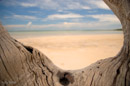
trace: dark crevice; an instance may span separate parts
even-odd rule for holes
[[[37,85],[38,86],[39,86],[38,79],[38,77],[36,73],[34,72],[36,71],[32,71],[35,76],[35,81]]]
[[[59,81],[62,85],[67,86],[68,86],[70,82],[66,77],[66,75],[69,73],[65,73],[63,76],[63,77],[60,78]]]
[[[127,81],[127,77],[129,73],[129,69],[130,67],[129,66],[130,62],[130,58],[129,60],[128,58],[127,69],[125,76],[125,86],[130,86],[130,83],[128,79]],[[129,57],[129,53],[127,56]],[[128,50],[128,52],[129,52],[129,51]]]
[[[44,69],[43,71],[42,69],[42,74],[46,75],[45,74]]]
[[[93,78],[94,80],[95,72],[92,77],[92,78],[90,86],[92,86]]]
[[[31,53],[33,53],[33,48],[29,46],[24,46],[24,48],[25,48]]]
[[[40,56],[40,52],[38,52],[39,57]]]
[[[12,38],[15,42],[20,42],[16,40],[17,39]]]
[[[122,63],[116,71],[116,74],[114,80],[113,81],[113,85],[116,85],[116,81],[120,73],[120,69],[122,65]]]
[[[28,66],[27,66],[29,70],[28,72],[33,76],[32,74],[36,75],[35,74],[35,72],[33,71],[29,61],[28,62],[28,58],[26,58],[26,62]],[[37,86],[36,83],[37,82],[34,82],[34,86],[36,85]],[[24,53],[25,56],[28,57],[27,54]],[[34,81],[32,80],[31,78],[32,82]],[[29,84],[28,81],[27,84]]]
[[[98,74],[101,76],[102,76],[102,73]]]
[[[42,74],[45,75],[47,84],[49,85],[47,86],[50,86],[48,80],[48,75],[45,74],[44,70],[42,70]]]
[[[42,68],[42,74],[45,75],[47,84],[49,85],[47,86],[50,86],[48,80],[48,74],[47,76]]]
[[[45,75],[46,79],[47,85],[50,86],[48,80],[48,75],[45,74],[44,70],[42,70],[42,74]]]
[[[127,74],[129,70],[129,63],[130,61],[129,56],[129,52],[130,48],[129,45],[129,41],[128,43],[128,51],[126,52],[128,52],[126,56],[128,59],[127,58],[128,61],[127,66],[128,64],[127,69],[125,76],[125,81],[124,86],[128,86],[126,85],[130,86],[128,85],[129,83],[128,84],[126,83],[130,81],[127,80]]]
[[[39,55],[42,66],[46,68],[49,72],[51,74],[52,86],[54,86],[53,73],[54,72],[50,69],[49,68],[49,67],[44,64],[44,60],[45,59],[41,58],[40,52],[38,52],[38,56]],[[41,72],[45,73],[44,70]],[[49,83],[48,82],[48,84],[49,84]]]
[[[64,78],[61,78],[59,82],[63,85],[66,86],[68,86],[70,82],[69,81],[67,78],[63,77]]]
[[[129,80],[127,80],[127,76],[129,75],[127,75],[129,71],[129,69],[128,67],[126,72],[125,79],[125,85],[123,86],[130,86],[129,84],[130,84]],[[127,83],[128,83],[128,84],[127,85]]]
[[[121,66],[128,60],[129,56],[129,44],[128,46],[129,42],[128,44],[123,44],[127,46],[127,48],[125,46],[124,49],[122,49],[121,53],[122,51],[122,55],[119,56],[121,57],[120,60],[117,62],[121,62],[121,63],[117,70],[116,69],[116,74],[114,80],[113,81],[113,85],[116,85],[117,82],[116,81],[120,73]],[[126,86],[126,82],[125,85],[123,86]],[[128,50],[126,49],[128,48]],[[123,58],[122,59],[122,57],[123,57]],[[125,58],[124,59],[124,57],[125,57]]]
[[[120,73],[120,70],[118,68],[117,70],[117,75],[121,74]]]
[[[98,69],[101,67],[97,66]]]
[[[53,72],[42,61],[41,62],[44,68],[45,67],[49,71],[49,73],[51,73],[51,79],[52,79],[53,86],[54,86],[54,83],[53,83]],[[42,70],[42,73],[45,74],[46,77],[46,80],[48,84],[48,86],[50,86],[48,81],[48,76],[45,74],[45,72]],[[41,59],[42,60],[42,59]]]
[[[40,65],[37,66],[39,66],[41,70],[43,75],[45,75],[47,84],[49,85],[47,86],[50,86],[48,80],[49,82],[48,78],[48,74],[47,76],[45,72],[43,69]],[[38,51],[38,53],[39,53],[39,52]],[[42,82],[42,84],[43,84],[43,83]]]
[[[74,82],[74,78],[70,73],[66,72],[64,73],[58,73],[59,81],[63,86],[68,86],[69,84]]]
[[[48,77],[49,76],[45,75],[46,77],[46,81],[48,85],[48,86],[52,86],[48,84],[50,83],[49,82]]]

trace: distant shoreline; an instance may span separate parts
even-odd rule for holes
[[[115,29],[115,31],[122,31],[122,29]]]
[[[31,31],[27,32],[23,31],[25,32],[8,32],[10,33],[12,37],[17,38],[26,38],[27,37],[28,38],[35,37],[50,36],[55,36],[70,35],[90,35],[105,34],[123,34],[123,32],[121,31]]]
[[[49,32],[54,31],[122,31],[122,29],[116,29],[104,30],[99,29],[95,30],[8,30],[8,32],[39,32],[43,31],[41,32],[46,31],[51,31]]]

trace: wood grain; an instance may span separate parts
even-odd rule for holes
[[[78,70],[63,70],[57,67],[42,53],[36,49],[32,47],[24,45],[11,37],[1,24],[0,27],[0,86],[130,86],[130,0],[104,0],[104,1],[112,10],[119,19],[122,25],[122,26],[124,33],[124,44],[121,50],[118,54],[117,56],[110,58],[98,61],[95,63],[85,68]]]

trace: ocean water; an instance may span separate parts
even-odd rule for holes
[[[17,39],[18,38],[28,38],[33,37],[48,36],[54,36],[69,35],[89,35],[104,34],[123,34],[123,32],[121,31],[12,31],[14,32],[9,32],[11,36]]]

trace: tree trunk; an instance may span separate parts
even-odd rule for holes
[[[36,49],[29,46],[26,46],[11,37],[7,32],[1,24],[0,27],[0,86],[130,86],[130,0],[104,0],[105,2],[112,10],[119,19],[121,22],[124,34],[124,44],[121,50],[117,56],[110,58],[98,61],[95,63],[83,69],[77,70],[63,70],[55,66],[46,56]]]

